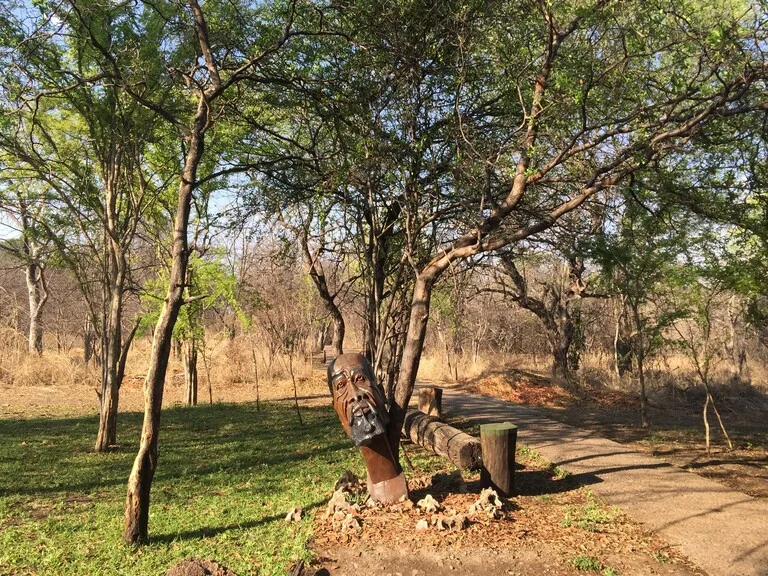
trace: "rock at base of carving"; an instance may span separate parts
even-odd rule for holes
[[[371,498],[376,502],[383,504],[393,504],[408,498],[408,489],[404,474],[401,472],[398,476],[378,483],[372,483],[369,476],[367,482],[368,491]]]
[[[223,566],[216,561],[193,558],[189,558],[178,563],[171,567],[165,576],[237,576],[235,572]]]
[[[425,530],[429,529],[429,524],[426,519],[422,519],[417,522],[415,529],[418,531]]]
[[[491,519],[498,519],[501,517],[503,508],[503,503],[496,492],[491,488],[482,489],[479,499],[469,507],[469,514],[484,513]]]
[[[428,494],[425,497],[417,502],[417,507],[428,513],[432,513],[440,511],[442,507],[432,495]]]
[[[328,503],[326,510],[326,518],[330,518],[338,511],[343,511],[346,513],[350,506],[341,490],[334,491],[334,493]]]
[[[335,484],[334,491],[340,490],[354,494],[358,494],[362,490],[358,476],[349,470],[346,470],[340,477]]]
[[[451,515],[441,515],[434,522],[438,530],[442,531],[451,530],[463,530],[467,527],[468,523],[466,516],[455,514]]]
[[[347,514],[343,521],[341,523],[341,532],[344,534],[350,532],[355,532],[360,531],[361,527],[359,520],[351,514]]]

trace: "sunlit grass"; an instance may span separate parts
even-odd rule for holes
[[[357,450],[350,445],[330,408],[303,408],[305,426],[300,426],[291,405],[273,402],[258,412],[253,404],[224,404],[165,410],[163,417],[158,468],[153,486],[150,519],[150,544],[136,549],[125,545],[121,541],[125,485],[138,444],[141,414],[120,414],[119,427],[120,449],[110,454],[91,453],[98,421],[94,417],[0,420],[0,573],[73,575],[162,574],[175,562],[191,556],[215,559],[240,574],[282,574],[291,561],[308,558],[307,541],[311,534],[311,521],[287,525],[282,519],[292,506],[301,506],[311,514],[321,509],[341,473],[348,468],[360,474],[365,468]]]

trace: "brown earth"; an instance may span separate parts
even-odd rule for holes
[[[504,509],[500,518],[492,519],[481,513],[468,513],[469,506],[476,501],[481,489],[476,475],[468,475],[465,483],[457,473],[410,478],[411,500],[388,508],[364,508],[356,515],[361,527],[359,531],[343,533],[331,519],[318,514],[314,545],[319,557],[311,568],[338,576],[364,574],[416,576],[449,573],[483,576],[494,574],[541,574],[576,575],[590,569],[602,574],[661,574],[687,576],[703,574],[685,560],[669,545],[631,521],[617,509],[608,506],[568,477],[562,477],[536,459],[519,453],[516,477],[516,495],[504,501]],[[469,525],[463,530],[440,531],[433,523],[439,515],[468,514]],[[432,495],[444,509],[436,513],[425,513],[413,504],[428,494]],[[422,519],[428,520],[429,528],[417,531],[416,524]]]

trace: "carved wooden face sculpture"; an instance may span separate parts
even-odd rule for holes
[[[386,434],[386,426],[388,421],[384,391],[377,383],[369,362],[363,355],[354,353],[340,355],[328,365],[328,385],[333,398],[333,406],[345,430],[357,446],[369,446],[376,437]]]

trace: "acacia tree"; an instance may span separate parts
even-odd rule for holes
[[[494,251],[548,229],[565,214],[578,209],[603,190],[609,189],[656,160],[661,159],[712,119],[758,109],[746,96],[764,80],[767,69],[753,40],[765,31],[743,14],[724,14],[699,4],[673,10],[654,3],[633,3],[618,10],[613,3],[599,0],[589,6],[552,5],[544,3],[517,4],[498,11],[497,26],[510,32],[483,48],[489,50],[502,78],[512,79],[499,97],[515,95],[506,102],[513,117],[525,117],[520,129],[509,128],[507,146],[494,157],[492,186],[479,198],[476,224],[460,228],[429,261],[419,266],[413,293],[409,328],[391,414],[390,445],[399,446],[399,430],[413,389],[426,331],[433,285],[447,269],[457,262],[484,252]],[[475,54],[470,46],[463,45],[468,58]]]
[[[196,189],[225,175],[244,171],[248,166],[227,164],[225,160],[211,163],[211,172],[198,178],[198,170],[203,162],[207,135],[218,122],[222,122],[228,109],[236,109],[241,86],[250,83],[255,92],[265,83],[283,81],[274,76],[269,68],[290,38],[306,34],[293,27],[298,5],[292,1],[286,6],[270,5],[253,7],[247,4],[231,3],[226,6],[201,6],[197,0],[189,0],[185,6],[142,4],[145,27],[160,32],[161,38],[154,47],[158,52],[152,55],[160,62],[168,61],[169,76],[163,79],[167,90],[178,93],[180,99],[169,106],[162,85],[150,90],[142,83],[131,83],[129,78],[124,79],[125,89],[137,102],[157,113],[181,135],[182,160],[172,232],[171,264],[168,287],[154,332],[149,366],[145,384],[145,409],[140,446],[129,478],[126,498],[124,540],[130,544],[148,541],[149,496],[157,462],[158,439],[163,390],[174,326],[184,301],[189,253],[188,237],[190,210]],[[217,22],[229,21],[228,30],[220,27],[209,28],[208,18],[214,12]],[[170,55],[159,52],[165,45],[176,49]],[[179,26],[168,26],[173,21]]]
[[[709,410],[711,406],[729,451],[733,450],[733,446],[715,402],[711,389],[711,369],[718,351],[717,340],[714,335],[715,309],[723,299],[724,285],[721,280],[696,267],[691,267],[679,269],[676,278],[677,282],[673,283],[671,298],[675,306],[685,316],[672,324],[679,338],[679,345],[693,363],[696,373],[705,391],[705,400],[702,411],[702,415],[705,432],[705,449],[710,454],[710,435]]]
[[[654,305],[664,288],[673,278],[679,258],[689,253],[695,240],[690,229],[690,223],[680,211],[669,208],[659,208],[655,211],[644,203],[653,200],[635,181],[624,189],[628,198],[626,202],[619,206],[617,218],[611,225],[612,230],[597,238],[590,249],[591,256],[601,269],[603,289],[614,296],[620,309],[617,319],[616,334],[624,330],[623,338],[628,347],[628,355],[623,360],[616,351],[617,372],[622,361],[634,361],[640,393],[640,408],[641,426],[649,426],[646,378],[646,361],[665,344],[664,332],[685,312],[675,307]]]
[[[157,113],[133,101],[115,79],[116,71],[142,69],[142,80],[151,84],[156,81],[159,68],[143,66],[142,39],[135,30],[137,16],[121,5],[100,7],[71,2],[53,5],[42,1],[31,10],[9,7],[6,16],[9,33],[3,37],[3,59],[7,67],[1,83],[7,97],[4,112],[5,123],[0,134],[0,148],[22,176],[36,179],[45,189],[45,211],[37,214],[35,225],[56,249],[61,260],[74,275],[89,308],[91,324],[100,336],[101,369],[100,420],[95,449],[98,453],[115,445],[119,394],[128,350],[136,328],[123,331],[125,300],[131,289],[131,250],[140,222],[147,220],[163,184],[162,176],[153,170],[152,156],[158,154]]]
[[[502,276],[499,288],[493,288],[521,307],[533,313],[544,325],[553,359],[551,370],[553,380],[569,386],[573,384],[573,372],[578,369],[578,355],[571,349],[581,330],[579,320],[581,299],[592,295],[586,292],[584,264],[583,259],[572,255],[565,263],[553,258],[545,273],[549,277],[544,280],[534,280],[533,274],[527,274],[524,267],[521,273],[516,257],[508,253],[499,254]],[[531,287],[532,281],[540,285],[539,290]]]
[[[457,117],[453,93],[455,84],[486,74],[487,67],[477,66],[461,69],[456,65],[455,27],[465,27],[451,15],[460,8],[456,2],[427,8],[435,11],[429,19],[422,18],[425,2],[407,2],[384,6],[377,2],[361,2],[340,12],[335,22],[345,40],[334,38],[318,45],[301,59],[296,71],[321,69],[315,83],[301,83],[293,99],[279,98],[279,103],[285,105],[293,130],[288,135],[280,131],[287,121],[281,115],[274,123],[277,135],[267,148],[275,162],[265,166],[254,179],[262,186],[290,191],[281,197],[307,202],[320,197],[334,205],[329,224],[359,278],[351,288],[363,319],[363,348],[379,378],[393,391],[408,322],[410,291],[414,277],[412,263],[420,259],[434,247],[441,217],[461,210],[461,204],[448,193],[455,168],[459,124],[482,114],[490,105],[482,95],[483,89],[473,84],[478,99],[462,111],[466,118]]]

